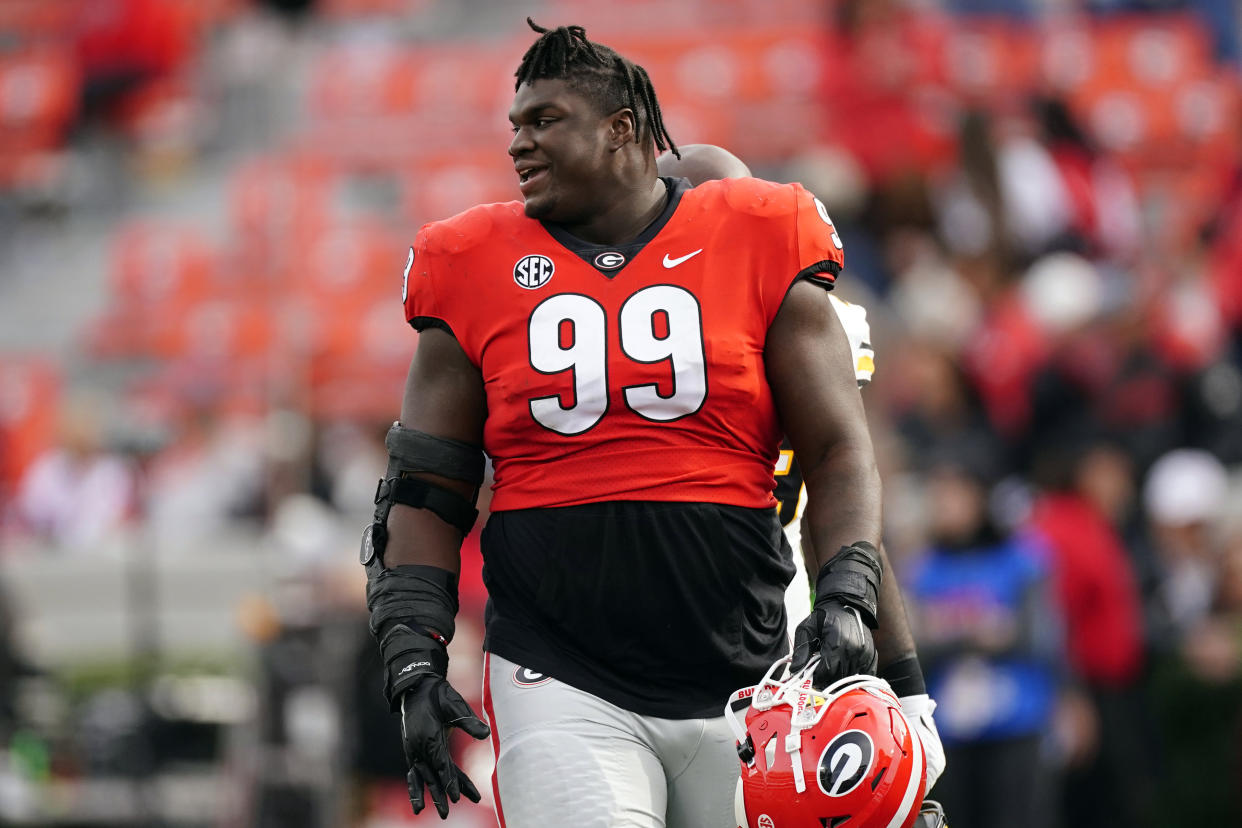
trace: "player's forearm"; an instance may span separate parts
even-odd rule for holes
[[[806,513],[810,539],[815,553],[815,572],[842,548],[864,540],[879,548],[881,532],[881,483],[871,447],[868,442],[864,445],[844,444],[835,446],[820,458],[803,467],[808,497]]]
[[[460,573],[460,549],[463,539],[462,533],[427,510],[412,508],[398,504],[394,506],[388,517],[387,523],[389,534],[388,543],[384,556],[384,562],[389,568],[404,565],[425,565],[438,567],[456,574]]]
[[[879,597],[879,626],[873,632],[878,658],[878,664],[880,671],[894,662],[915,655],[915,645],[898,580],[889,561],[887,553],[882,545],[878,545],[883,571]]]

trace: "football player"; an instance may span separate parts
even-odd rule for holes
[[[546,30],[530,24],[540,34],[517,67],[510,150],[522,200],[481,206],[420,229],[406,263],[402,294],[407,321],[422,333],[408,375],[400,418],[387,435],[390,460],[362,546],[372,624],[385,666],[385,693],[401,720],[413,810],[422,811],[428,793],[442,818],[461,795],[478,802],[478,791],[451,759],[447,736],[453,726],[494,742],[496,815],[503,826],[578,827],[584,822],[689,828],[729,825],[738,768],[735,747],[719,703],[735,688],[756,683],[787,647],[783,593],[792,573],[770,487],[782,433],[804,461],[808,523],[817,553],[816,606],[799,628],[800,648],[820,658],[824,677],[875,672],[878,650],[886,665],[914,660],[914,646],[880,539],[880,480],[843,330],[825,295],[842,266],[841,242],[822,204],[801,187],[739,178],[691,187],[657,174],[656,154],[675,150],[646,71],[572,26]],[[485,452],[494,464],[491,513],[481,538],[488,591],[484,702],[492,728],[482,722],[447,681],[447,645],[453,635],[460,542],[473,523]]]

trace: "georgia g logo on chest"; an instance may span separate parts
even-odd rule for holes
[[[597,425],[607,415],[613,390],[619,390],[624,406],[642,418],[655,423],[669,423],[699,411],[707,398],[708,383],[701,303],[689,289],[677,285],[661,284],[641,287],[610,308],[586,293],[559,293],[543,299],[530,312],[525,330],[530,367],[540,374],[556,378],[540,385],[556,391],[528,399],[530,415],[542,427],[564,435],[582,434]]]

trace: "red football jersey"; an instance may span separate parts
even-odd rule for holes
[[[669,181],[671,197],[663,214],[635,241],[619,246],[593,245],[524,215],[521,202],[485,205],[421,228],[407,264],[403,296],[407,320],[420,330],[433,325],[449,329],[484,378],[488,408],[483,444],[496,469],[492,510],[556,507],[609,500],[702,501],[757,508],[773,505],[773,469],[781,433],[764,369],[763,352],[767,332],[792,282],[805,275],[830,287],[843,262],[840,241],[822,204],[798,184],[780,185],[756,179],[730,179],[688,188],[684,181]]]

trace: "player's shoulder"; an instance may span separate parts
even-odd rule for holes
[[[753,177],[720,179],[704,182],[693,188],[694,197],[710,209],[726,210],[756,216],[777,218],[796,214],[800,201],[810,198],[808,192],[799,184],[784,184]]]
[[[418,232],[415,247],[420,253],[434,255],[450,255],[464,253],[502,235],[513,235],[521,233],[537,223],[525,216],[521,201],[477,205],[451,217],[423,225]]]

